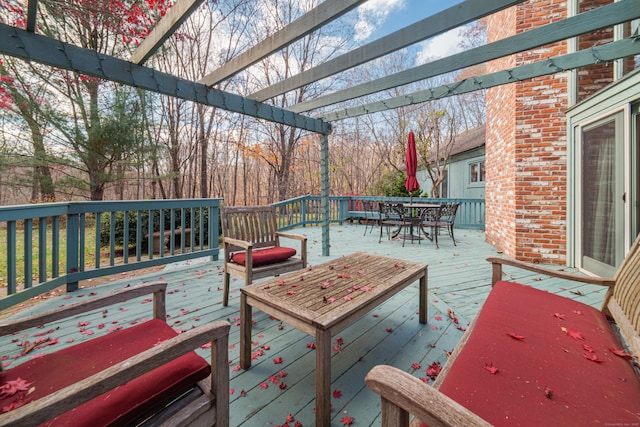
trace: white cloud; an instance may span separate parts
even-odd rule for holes
[[[447,32],[429,39],[419,44],[419,50],[416,56],[416,65],[420,65],[426,63],[458,53],[463,51],[464,49],[460,47],[460,41],[462,38],[465,27],[458,27]]]
[[[386,20],[390,13],[397,9],[401,9],[405,7],[405,0],[370,0],[358,7],[358,20],[355,25],[355,41],[360,42],[365,40],[370,37],[373,32]]]

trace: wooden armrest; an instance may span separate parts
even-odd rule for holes
[[[218,321],[185,332],[156,346],[57,392],[9,412],[0,417],[0,426],[13,426],[38,425],[54,417],[70,410],[132,379],[140,376],[162,365],[211,341],[213,350],[220,345],[224,351],[218,353],[227,354],[227,342],[230,325],[227,321]],[[213,376],[218,368],[228,370],[228,364],[226,360],[217,360],[218,366],[212,366]],[[228,389],[228,383],[223,386]]]
[[[18,319],[7,321],[0,323],[0,336],[2,336],[10,334],[58,320],[95,310],[142,296],[153,293],[154,295],[154,318],[160,319],[166,322],[166,308],[165,304],[166,298],[165,294],[167,283],[163,282],[152,282],[140,285],[122,289],[105,296],[99,297],[46,312]]]
[[[611,287],[615,285],[614,279],[610,278],[603,278],[559,271],[539,266],[540,265],[514,260],[509,258],[497,257],[488,257],[487,261],[491,262],[493,266],[492,283],[492,287],[497,281],[502,280],[502,265],[507,265],[558,278],[585,283]]]
[[[299,235],[281,232],[276,232],[276,235],[280,237],[298,240],[301,241],[306,241],[308,237]]]
[[[253,248],[253,243],[246,241],[232,238],[228,237],[223,237],[223,241],[225,244],[229,244],[235,246],[236,246],[246,249],[244,250],[249,250]]]
[[[462,426],[476,426],[489,427],[490,424],[434,388],[424,383],[420,380],[405,372],[393,367],[384,365],[378,365],[371,369],[364,379],[369,388],[380,395],[382,399],[382,427],[407,427],[409,419],[408,414],[412,414],[432,427],[449,426],[453,427]]]

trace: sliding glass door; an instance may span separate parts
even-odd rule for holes
[[[625,255],[625,204],[627,196],[625,192],[625,178],[626,168],[624,158],[625,140],[624,109],[588,125],[581,127],[580,144],[580,196],[578,226],[579,234],[579,263],[583,269],[604,276],[612,276]]]

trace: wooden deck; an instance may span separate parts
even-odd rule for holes
[[[321,228],[294,229],[292,233],[305,234],[309,237],[309,261],[311,265],[357,251],[364,251],[428,264],[428,323],[423,325],[418,322],[418,282],[414,283],[345,330],[336,338],[332,358],[332,425],[341,426],[344,417],[352,417],[354,426],[380,425],[379,398],[364,385],[365,374],[376,364],[389,364],[404,370],[419,378],[426,378],[425,370],[434,362],[445,363],[447,355],[456,345],[464,329],[479,310],[490,288],[491,267],[485,258],[498,252],[484,240],[484,232],[456,229],[457,247],[445,233],[441,237],[439,250],[431,241],[409,242],[403,248],[400,240],[378,242],[377,230],[363,236],[364,226],[346,224],[331,228],[331,257],[322,257]],[[315,360],[311,337],[258,311],[254,310],[253,346],[256,357],[251,368],[245,371],[239,368],[239,287],[243,284],[241,280],[232,280],[229,307],[222,307],[222,262],[193,261],[171,265],[159,272],[131,279],[122,279],[95,287],[85,286],[75,293],[50,299],[15,315],[21,316],[50,309],[145,281],[162,280],[169,282],[166,310],[175,329],[189,329],[209,321],[227,319],[232,323],[229,353],[230,362],[231,426],[277,426],[288,421],[291,427],[298,421],[304,426],[314,426],[315,386]],[[116,327],[140,321],[152,314],[147,300],[140,300],[105,312],[100,312],[63,324],[50,324],[0,342],[0,353],[3,365],[9,369],[24,360],[89,338],[91,334],[103,334]],[[506,274],[523,283],[546,289],[555,289],[559,293],[599,307],[605,291],[590,285],[567,285],[542,276],[518,271],[518,277],[505,268]],[[44,340],[43,346],[22,357],[20,342]],[[208,350],[200,350],[203,356],[208,357]]]

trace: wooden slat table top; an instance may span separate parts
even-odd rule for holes
[[[273,279],[244,287],[241,292],[252,298],[314,327],[329,328],[351,314],[394,294],[400,289],[426,275],[427,265],[419,263],[360,252],[352,254],[299,271],[286,274]]]

